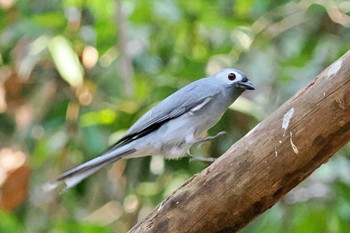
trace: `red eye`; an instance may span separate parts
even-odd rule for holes
[[[232,81],[236,79],[236,75],[234,73],[230,73],[229,75],[228,73],[228,79]]]

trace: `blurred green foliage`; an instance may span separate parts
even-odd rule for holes
[[[165,161],[158,156],[120,161],[95,175],[63,194],[43,194],[41,185],[74,166],[94,157],[119,138],[135,120],[151,106],[189,82],[213,73],[224,67],[234,67],[244,70],[257,86],[257,91],[246,93],[224,116],[220,123],[208,132],[212,135],[224,129],[229,134],[193,151],[197,154],[219,155],[312,79],[321,71],[350,48],[350,3],[346,0],[321,1],[315,0],[285,1],[277,0],[260,1],[250,0],[189,1],[185,0],[130,0],[126,1],[70,0],[59,1],[25,0],[1,0],[0,8],[0,147],[23,151],[27,156],[26,166],[31,169],[28,193],[18,204],[0,213],[0,232],[125,232],[193,174],[202,170],[207,165],[195,162],[189,163],[187,158],[175,161]],[[350,149],[348,145],[303,183],[272,208],[240,232],[276,232],[291,233],[350,232]]]

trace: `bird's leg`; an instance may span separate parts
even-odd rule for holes
[[[193,145],[196,144],[205,142],[218,138],[218,137],[223,135],[227,133],[224,131],[222,131],[217,134],[213,136],[209,136],[196,140],[193,144]]]
[[[211,163],[215,161],[216,158],[208,157],[197,157],[192,155],[190,151],[191,147],[187,152],[187,156],[190,158],[190,162],[195,160],[198,161]],[[226,132],[224,131],[222,131],[220,132],[214,136],[209,136],[199,139],[198,140],[194,142],[192,146],[199,143],[207,142],[207,141],[215,139],[220,136],[225,134]]]

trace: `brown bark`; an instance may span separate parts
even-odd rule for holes
[[[169,197],[157,206],[155,210],[144,220],[133,227],[129,232],[235,232],[242,228],[255,218],[273,205],[289,191],[307,177],[317,168],[324,163],[338,150],[350,140],[350,51],[319,74],[314,80],[288,100],[288,101],[236,143],[223,155],[210,166],[200,173],[195,175]]]

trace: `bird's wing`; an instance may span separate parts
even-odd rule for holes
[[[120,140],[110,147],[107,151],[117,148],[130,142],[136,139],[146,135],[155,130],[162,126],[161,125],[170,120],[178,117],[192,110],[197,110],[205,105],[216,95],[221,91],[216,85],[207,86],[206,82],[208,78],[204,78],[196,81],[186,86],[169,96],[147,112],[132,125],[125,136],[120,139]]]

